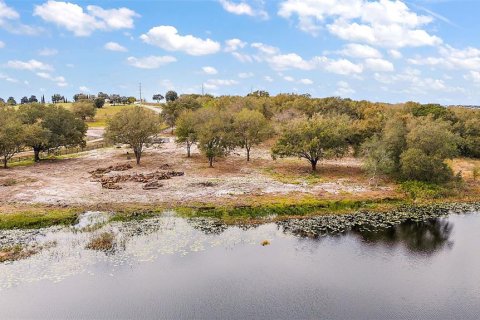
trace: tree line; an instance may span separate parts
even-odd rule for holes
[[[83,120],[70,111],[60,106],[54,105],[47,105],[39,103],[30,103],[21,105],[17,109],[7,106],[0,106],[0,155],[5,169],[9,160],[16,154],[22,151],[26,148],[33,150],[35,161],[40,161],[40,153],[44,151],[50,151],[63,147],[86,146],[85,138],[87,126]]]
[[[363,157],[365,168],[374,181],[379,175],[387,175],[399,180],[414,180],[437,183],[445,182],[454,178],[454,173],[445,160],[458,156],[480,158],[480,110],[458,107],[446,107],[436,104],[423,104],[412,102],[395,105],[331,97],[327,98],[313,98],[307,94],[281,94],[272,97],[265,91],[250,93],[247,97],[224,96],[216,98],[208,95],[184,95],[163,105],[162,115],[166,124],[174,130],[178,142],[186,146],[188,157],[192,145],[196,144],[212,166],[215,158],[228,155],[234,148],[241,147],[245,149],[249,161],[252,148],[270,138],[275,138],[271,153],[273,158],[296,157],[306,159],[314,172],[320,159],[338,158],[348,154]]]
[[[185,146],[187,158],[191,156],[191,149],[195,144],[207,160],[210,166],[214,166],[216,159],[227,156],[236,148],[243,148],[246,152],[246,161],[250,161],[257,146],[268,141],[272,158],[297,157],[306,160],[314,172],[322,159],[339,158],[348,155],[363,157],[365,169],[373,180],[384,175],[403,181],[413,180],[437,183],[447,182],[455,178],[455,174],[447,163],[448,159],[458,156],[480,158],[480,110],[410,102],[395,105],[330,97],[326,98],[313,98],[307,94],[280,94],[272,97],[265,91],[254,92],[246,96],[178,95],[172,90],[162,107],[161,117],[151,111],[139,106],[116,114],[109,122],[106,131],[106,137],[116,143],[125,143],[131,146],[139,164],[144,146],[153,142],[155,137],[166,124],[175,135],[178,144]],[[17,110],[7,106],[1,108],[0,123],[0,152],[6,164],[9,157],[26,145],[36,151],[36,161],[40,151],[71,145],[81,145],[83,140],[84,120],[94,116],[95,105],[91,96],[77,101],[71,111],[38,103],[30,103],[19,106]],[[40,139],[40,143],[33,143],[33,138]],[[14,136],[22,137],[15,141]]]

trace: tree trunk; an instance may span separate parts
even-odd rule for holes
[[[318,171],[317,170],[317,165],[318,159],[312,159],[314,160],[310,160],[313,173],[314,172]]]
[[[187,142],[187,157],[190,158],[191,156],[191,144]]]
[[[7,157],[4,157],[3,162],[3,168],[6,169],[7,169]]]
[[[136,160],[136,164],[139,165],[140,163],[141,156],[141,152],[137,150],[134,150],[134,152]]]
[[[246,148],[247,154],[247,162],[250,161],[250,147],[248,147]]]
[[[40,160],[40,149],[36,148],[34,148],[34,160],[35,162],[39,162]]]
[[[209,167],[212,168],[213,168],[213,163],[214,157],[209,157]]]

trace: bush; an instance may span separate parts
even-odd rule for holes
[[[416,148],[411,148],[402,153],[400,162],[401,164],[401,174],[404,180],[415,180],[434,183],[442,183],[451,180],[453,173],[450,167],[445,163],[443,159],[435,156],[429,156],[421,150]]]
[[[86,248],[91,250],[104,251],[109,251],[113,249],[115,244],[115,238],[113,234],[109,232],[105,232],[91,239],[91,241],[87,244]]]
[[[406,181],[401,184],[401,190],[405,193],[407,197],[414,200],[419,199],[437,199],[448,195],[448,190],[440,185],[425,182],[417,181]]]

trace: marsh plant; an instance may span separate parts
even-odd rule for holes
[[[111,232],[103,232],[98,235],[94,236],[89,242],[86,247],[86,249],[100,251],[106,252],[111,251],[114,249],[115,245],[115,237],[113,233]]]

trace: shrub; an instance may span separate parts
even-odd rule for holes
[[[443,187],[436,184],[418,181],[406,181],[401,184],[401,190],[405,193],[407,197],[414,200],[419,199],[437,199],[445,196],[448,194],[447,190]]]
[[[109,251],[113,249],[115,244],[114,239],[115,241],[114,235],[109,232],[105,232],[91,239],[91,241],[87,244],[86,248],[91,250],[104,251]]]

